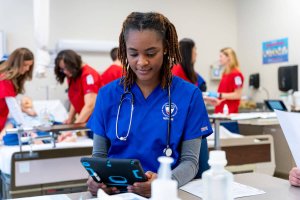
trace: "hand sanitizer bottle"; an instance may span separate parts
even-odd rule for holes
[[[203,200],[233,200],[233,194],[232,190],[233,180],[233,176],[231,172],[227,171],[224,167],[227,163],[226,157],[224,151],[214,150],[216,151],[210,151],[209,157],[209,161],[208,162],[211,167],[210,169],[204,172],[202,176],[203,182],[203,187],[204,193]]]
[[[224,104],[223,109],[223,113],[224,115],[228,115],[229,113],[229,109],[227,104]]]
[[[178,187],[177,189],[178,184],[176,181],[171,179],[172,172],[171,171],[171,163],[173,162],[173,158],[163,156],[158,158],[159,163],[160,161],[160,166],[158,170],[158,178],[152,182],[151,187],[151,200],[164,200],[168,199],[173,200],[180,200],[177,195],[177,193]]]

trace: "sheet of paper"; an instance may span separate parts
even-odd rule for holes
[[[278,120],[282,129],[292,154],[298,168],[299,167],[300,167],[300,129],[300,125],[299,127],[300,121],[300,114],[298,113],[287,112],[283,111],[275,110]]]
[[[136,194],[130,193],[120,193],[122,194],[117,194],[112,196],[117,196],[122,198],[124,200],[148,200],[148,199],[143,197]],[[91,198],[93,199],[88,199],[91,200],[100,200],[97,198]]]
[[[63,194],[61,195],[57,195],[41,196],[33,197],[19,198],[13,200],[71,200],[67,195]]]
[[[261,190],[245,185],[235,182],[233,184],[233,197],[236,198],[244,197],[248,196],[252,196],[262,194],[266,193],[265,192]],[[203,198],[203,181],[199,179],[200,180],[197,180],[190,182],[187,184],[181,187],[180,189],[199,197]]]

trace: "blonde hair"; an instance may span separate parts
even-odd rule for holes
[[[19,48],[15,50],[14,50],[8,58],[8,60],[1,64],[0,67],[0,75],[1,75],[0,79],[3,80],[11,80],[13,83],[17,94],[22,93],[24,93],[24,85],[26,80],[31,80],[32,78],[34,61],[34,57],[33,54],[29,49],[25,48]],[[24,74],[20,74],[19,71],[22,66],[23,68],[23,65],[25,61],[33,61],[33,64],[31,65],[29,70]]]
[[[225,56],[229,58],[229,63],[225,68],[223,73],[227,74],[228,73],[232,72],[234,69],[238,69],[236,70],[240,71],[240,68],[238,60],[235,52],[232,48],[228,47],[221,49],[220,52],[225,55]]]

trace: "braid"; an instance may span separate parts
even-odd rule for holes
[[[166,24],[167,22],[166,39],[165,39],[167,42],[167,53],[168,57],[165,59],[164,60],[163,66],[168,66],[163,68],[165,71],[165,78],[162,79],[162,87],[165,88],[165,87],[170,85],[171,83],[172,76],[171,69],[174,65],[180,62],[181,62],[181,55],[179,49],[178,39],[176,30],[173,24],[166,18],[165,17]]]
[[[166,88],[171,84],[172,76],[171,69],[173,65],[180,62],[181,58],[179,50],[178,39],[176,30],[174,26],[166,17],[159,13],[151,12],[144,13],[136,12],[132,12],[126,19],[123,23],[122,29],[119,38],[119,46],[118,57],[122,63],[123,67],[123,75],[122,84],[124,85],[124,89],[130,88],[135,81],[136,77],[135,73],[131,69],[127,60],[126,43],[126,39],[127,35],[130,30],[137,30],[141,31],[147,29],[156,31],[162,37],[164,44],[164,48],[166,49],[164,53],[163,64],[161,72],[161,84],[162,88]]]

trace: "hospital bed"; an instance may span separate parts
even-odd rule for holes
[[[85,137],[77,139],[77,142],[63,143],[56,143],[57,135],[64,131],[87,130],[85,123],[66,125],[45,125],[39,124],[39,120],[34,119],[26,123],[26,127],[5,130],[7,134],[17,134],[19,139],[19,146],[0,146],[0,165],[2,185],[2,198],[12,198],[57,193],[66,193],[82,191],[86,191],[86,182],[88,175],[80,163],[80,158],[84,156],[91,156],[93,141]],[[66,117],[66,110],[58,100],[52,100],[48,101],[34,101],[34,108],[38,113],[42,113],[45,108],[47,108],[47,112],[53,116],[56,121],[63,121]],[[25,137],[23,133],[31,131],[35,132],[39,131],[51,133],[46,136],[37,137],[33,139],[29,137]],[[51,141],[51,143],[35,145],[33,142],[35,140]],[[28,145],[24,144],[25,141]]]
[[[67,111],[63,105],[59,100],[38,100],[33,102],[33,108],[38,115],[33,117],[23,113],[25,122],[23,126],[6,130],[6,134],[17,134],[19,143],[20,151],[22,151],[22,143],[26,142],[27,143],[31,143],[33,142],[31,137],[23,137],[24,133],[33,132],[46,132],[50,134],[42,134],[42,136],[36,137],[35,136],[34,140],[41,140],[51,142],[55,148],[57,136],[60,132],[67,131],[81,131],[88,130],[85,125],[85,123],[74,124],[68,125],[52,125],[53,123],[58,124],[63,122],[67,117]],[[27,136],[29,134],[24,134]]]
[[[54,149],[51,144],[35,145],[23,145],[23,152],[20,152],[18,146],[4,146],[0,147],[0,164],[2,184],[2,190],[3,198],[14,198],[48,194],[67,193],[73,192],[86,191],[86,182],[88,175],[80,163],[80,158],[84,156],[91,156],[93,143],[91,139],[86,139],[73,143],[58,143]]]

